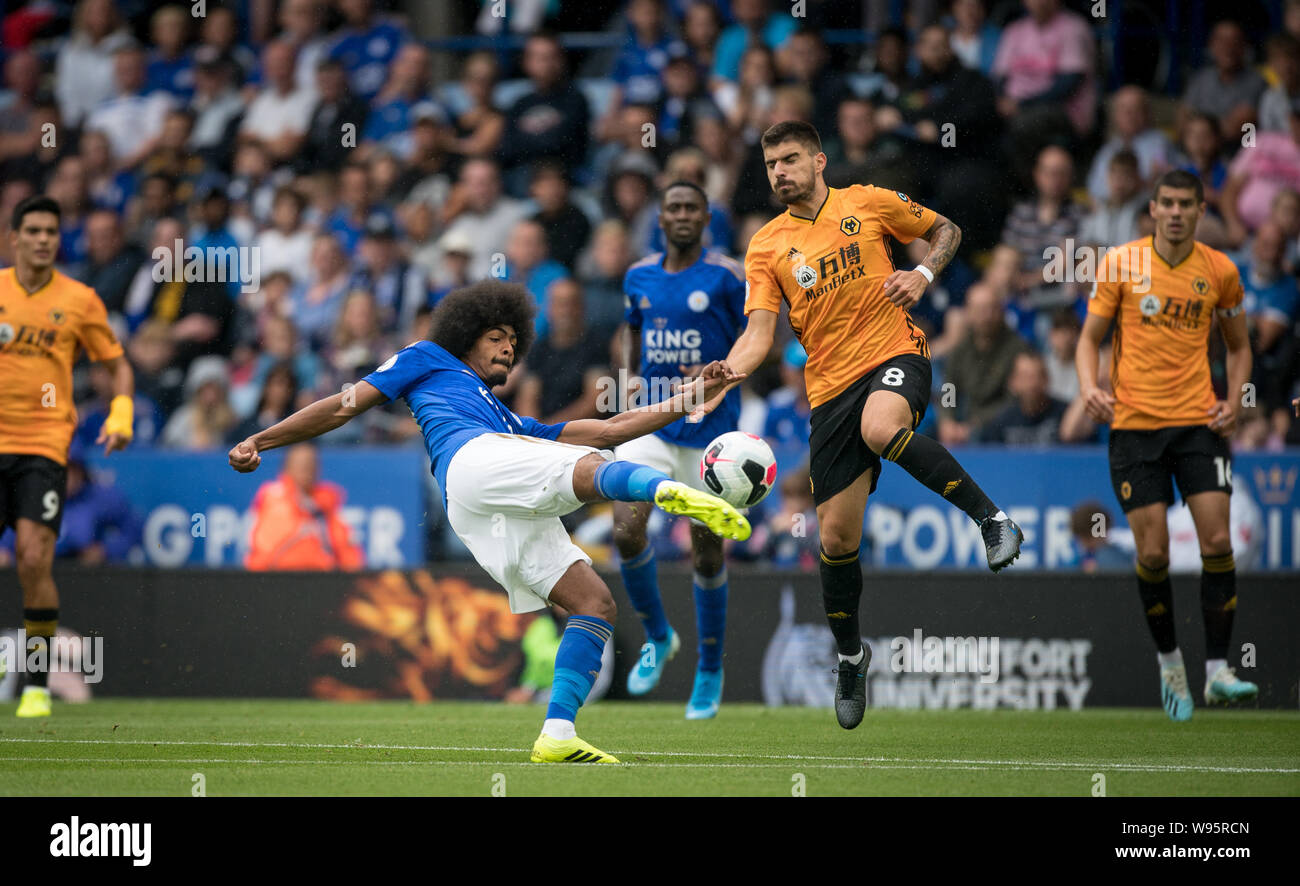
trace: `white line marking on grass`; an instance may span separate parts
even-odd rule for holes
[[[939,758],[855,757],[822,755],[743,754],[721,752],[641,751],[612,749],[611,753],[629,756],[788,761],[801,763],[824,762],[841,764],[846,768],[873,766],[892,768],[936,768],[951,767],[975,770],[998,769],[1027,770],[1093,770],[1106,769],[1137,772],[1260,774],[1298,774],[1300,768],[1221,766],[1120,762],[989,760],[977,759]],[[387,750],[482,753],[529,753],[527,748],[462,746],[413,746],[407,745],[213,741],[66,739],[0,738],[0,743],[125,745],[319,749],[327,749],[383,751]],[[682,764],[666,765],[709,767],[723,764]],[[413,764],[433,764],[445,761],[409,761]],[[384,763],[388,761],[344,761],[325,762],[371,762]],[[479,765],[479,761],[465,761],[471,765]],[[0,761],[21,758],[0,757]]]

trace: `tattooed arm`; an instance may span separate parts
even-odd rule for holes
[[[961,242],[961,231],[958,226],[940,214],[931,227],[922,238],[929,243],[930,248],[921,265],[929,269],[936,278],[953,258]],[[894,305],[907,310],[919,301],[930,281],[918,270],[896,270],[885,280],[884,293]]]

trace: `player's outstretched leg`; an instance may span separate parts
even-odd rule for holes
[[[692,525],[692,536],[694,563],[693,595],[696,608],[699,658],[692,693],[686,708],[686,720],[715,718],[720,706],[723,684],[723,659],[728,591],[728,578],[721,539],[701,527]]]
[[[621,556],[620,570],[628,596],[645,630],[646,642],[640,654],[628,673],[627,686],[630,696],[642,696],[653,690],[659,682],[668,661],[676,655],[681,643],[679,636],[669,623],[664,611],[657,581],[657,570],[653,547],[647,541],[645,529],[650,507],[648,503],[616,502],[614,508],[614,539]]]
[[[1235,586],[1235,561],[1231,550],[1223,554],[1202,557],[1201,594],[1202,608],[1205,625],[1207,657],[1204,697],[1207,704],[1223,704],[1254,699],[1259,693],[1255,683],[1238,679],[1234,669],[1228,666],[1227,653],[1237,602]]]
[[[979,525],[985,545],[988,567],[996,573],[1019,557],[1023,534],[1019,527],[993,503],[946,448],[936,440],[917,434],[911,429],[916,419],[909,401],[900,393],[877,389],[869,394],[862,414],[861,427],[863,440],[875,454],[900,466],[925,486],[964,512]],[[929,389],[927,380],[922,389],[927,397]]]
[[[1139,561],[1136,566],[1138,587],[1149,629],[1157,647],[1160,670],[1162,704],[1170,719],[1176,722],[1191,720],[1194,706],[1188,683],[1184,661],[1176,642],[1173,612],[1172,592],[1167,563],[1158,567],[1149,567]]]
[[[866,708],[866,676],[871,658],[871,650],[862,640],[859,618],[859,609],[863,580],[859,554],[864,513],[874,471],[879,469],[873,467],[865,471],[848,486],[816,506],[821,549],[819,569],[825,615],[837,648],[838,660],[835,705],[837,721],[842,728],[854,729],[862,722]]]
[[[52,577],[52,567],[56,535],[50,528],[25,518],[18,518],[15,527],[15,549],[17,556],[19,580],[23,590],[24,609],[23,613],[27,642],[40,637],[46,645],[45,656],[29,656],[28,661],[35,664],[27,673],[28,684],[23,691],[16,715],[23,718],[47,717],[51,715],[51,696],[48,687],[49,672],[53,667],[54,645],[58,616],[58,593]]]
[[[612,460],[601,463],[595,470],[594,485],[601,498],[614,501],[650,501],[666,512],[695,518],[717,535],[743,541],[750,536],[751,528],[746,518],[735,508],[721,499],[674,480],[656,469],[630,461]],[[575,478],[575,489],[579,485]]]
[[[535,741],[530,758],[532,762],[563,763],[618,763],[617,758],[588,744],[576,735],[575,723],[577,711],[585,701],[601,669],[603,649],[612,636],[616,609],[608,588],[585,561],[573,563],[552,590],[548,599],[571,612],[556,654],[551,696],[541,733]]]

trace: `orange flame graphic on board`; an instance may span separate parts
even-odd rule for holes
[[[392,661],[393,673],[385,677],[383,689],[359,688],[329,676],[318,677],[311,686],[314,697],[348,700],[403,696],[419,701],[430,701],[440,693],[501,697],[521,660],[519,643],[530,619],[510,612],[506,594],[476,587],[461,577],[434,578],[426,569],[407,573],[391,570],[360,578],[343,605],[343,619],[366,632],[360,638],[323,638],[315,652],[337,658],[343,641],[355,641],[357,661],[373,656]]]

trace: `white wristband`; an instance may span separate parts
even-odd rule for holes
[[[928,283],[933,283],[934,279],[934,273],[927,267],[923,265],[918,265],[914,270],[922,274],[926,278]]]

